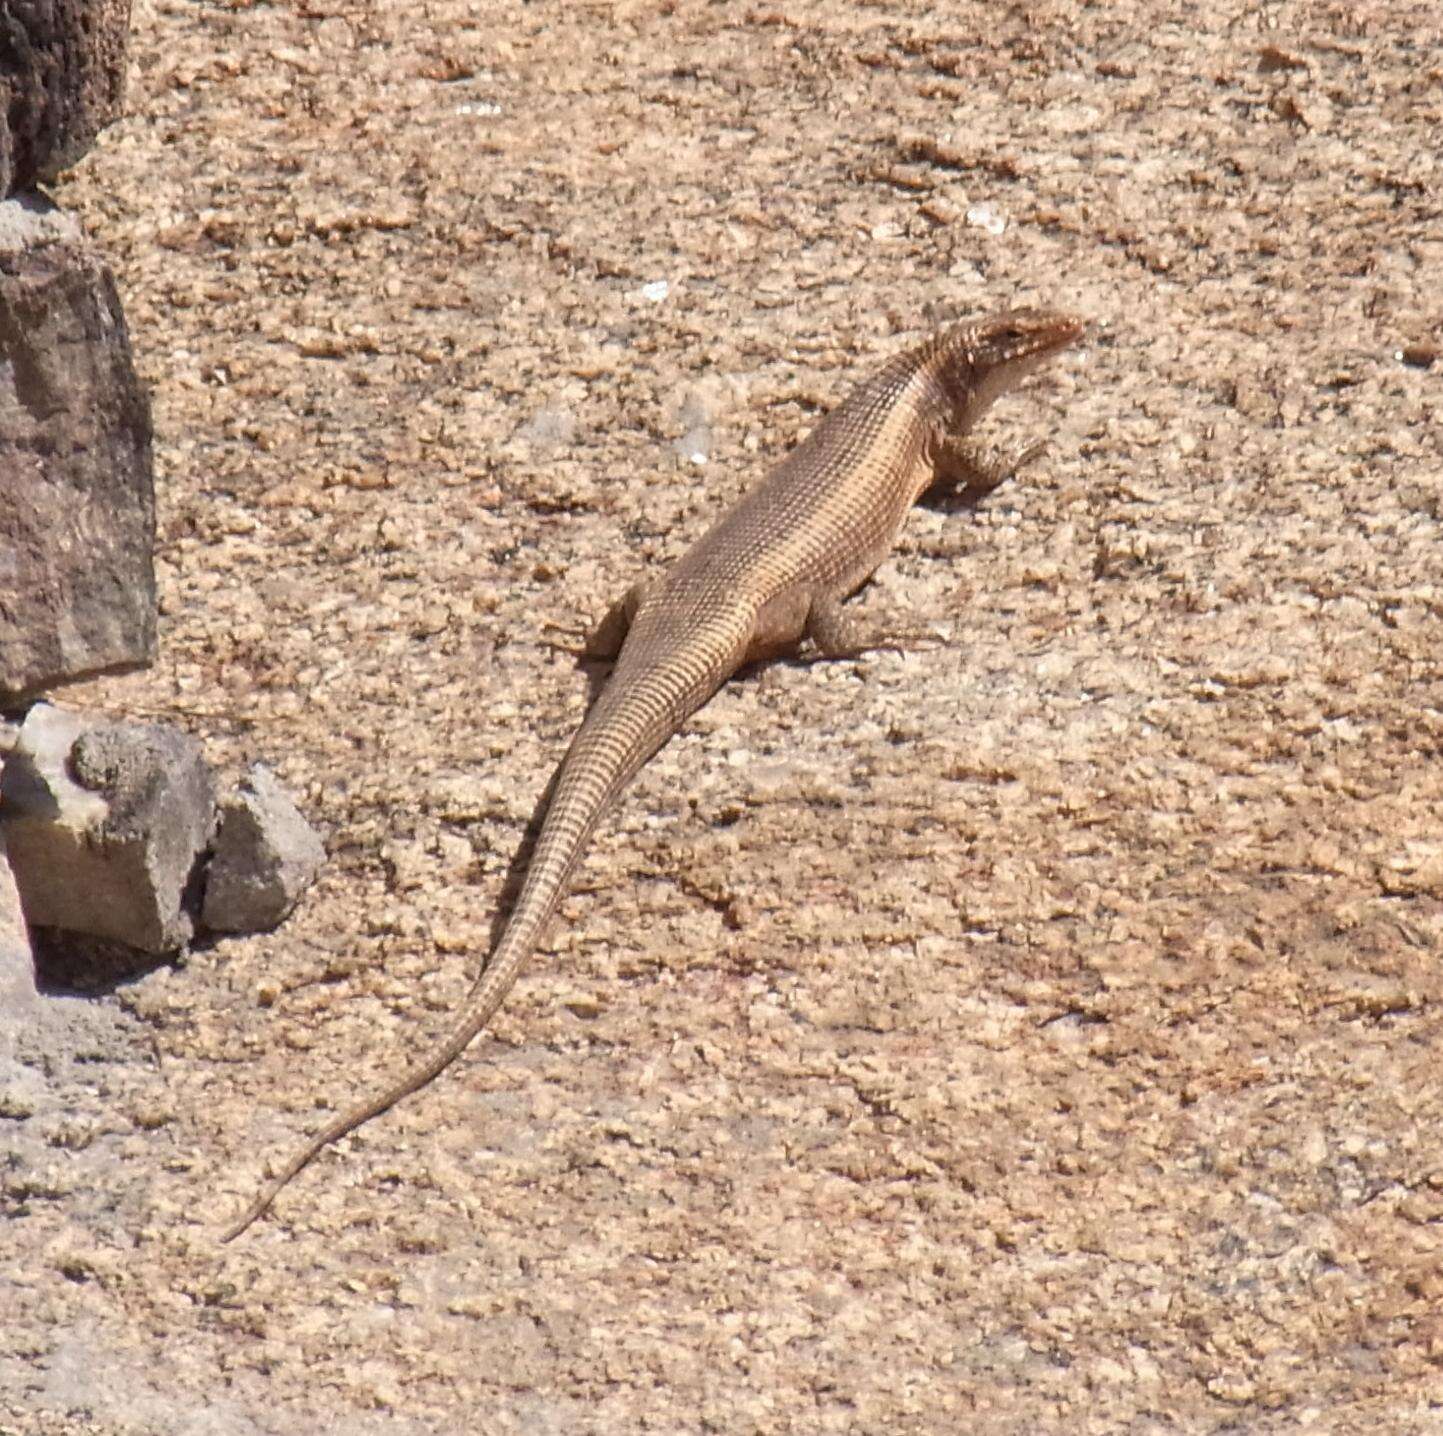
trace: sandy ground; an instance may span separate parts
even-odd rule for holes
[[[498,3],[163,3],[137,11],[129,118],[55,192],[113,258],[157,414],[164,656],[151,673],[77,689],[67,702],[182,723],[228,773],[270,761],[326,835],[332,861],[305,908],[277,935],[221,944],[99,1001],[57,996],[0,1108],[0,1431],[93,1436],[500,1432],[1422,1432],[1443,1430],[1443,482],[1443,363],[1425,364],[1443,329],[1443,17],[1431,1],[1358,4]],[[585,703],[586,677],[554,644],[685,544],[861,374],[939,320],[1027,301],[1074,308],[1094,325],[1089,342],[997,409],[991,438],[1051,441],[1048,456],[972,516],[919,511],[861,608],[916,613],[949,639],[933,652],[773,668],[728,686],[640,778],[602,834],[546,950],[485,1039],[443,1080],[318,1161],[241,1242],[215,1241],[273,1161],[438,1033],[485,951],[506,872],[534,803]]]

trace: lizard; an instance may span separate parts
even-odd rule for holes
[[[911,647],[923,635],[869,628],[840,607],[886,558],[911,506],[928,491],[985,494],[1042,450],[1036,443],[1009,460],[985,460],[966,437],[995,399],[1083,334],[1082,321],[1056,310],[1016,309],[942,329],[884,364],[853,391],[654,582],[636,584],[608,610],[583,647],[586,657],[615,660],[610,676],[577,730],[549,785],[549,802],[512,912],[443,1039],[417,1064],[328,1123],[285,1163],[220,1239],[230,1242],[266,1211],[283,1187],[324,1148],[432,1081],[458,1057],[490,1021],[534,950],[598,824],[632,779],[733,674],[748,664],[797,653],[806,640],[821,658],[853,657],[871,649]]]

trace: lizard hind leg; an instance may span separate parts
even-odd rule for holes
[[[636,613],[650,591],[651,583],[643,580],[632,585],[621,598],[614,602],[593,628],[585,640],[581,652],[586,659],[614,660],[620,653]]]

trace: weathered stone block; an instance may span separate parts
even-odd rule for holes
[[[0,707],[66,681],[139,666],[153,659],[156,635],[156,598],[152,556],[155,523],[149,404],[133,366],[128,335],[110,271],[84,244],[77,227],[46,202],[32,197],[0,203]]]
[[[82,934],[154,956],[178,950],[190,939],[197,867],[214,830],[215,802],[212,776],[195,740],[174,730],[152,725],[112,723],[39,703],[29,712],[0,778],[0,820],[29,926]]]

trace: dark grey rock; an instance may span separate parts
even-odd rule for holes
[[[51,179],[84,156],[101,129],[121,115],[131,0],[9,0],[0,7],[0,197]]]
[[[133,367],[128,335],[110,271],[84,244],[77,229],[46,202],[30,197],[0,203],[0,707],[11,706],[62,682],[141,666],[155,656],[156,598],[152,558],[155,524],[149,403]]]
[[[269,769],[257,763],[237,796],[224,806],[212,859],[207,870],[201,926],[213,932],[250,932],[271,930],[287,916],[314,878],[326,856],[322,842]]]

